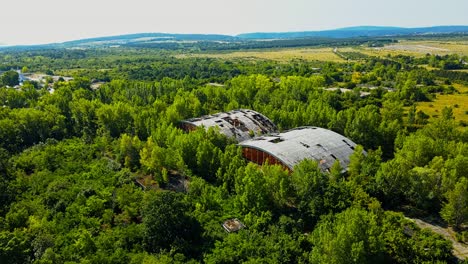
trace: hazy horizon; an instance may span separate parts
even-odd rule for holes
[[[0,45],[46,44],[88,38],[149,32],[237,35],[241,33],[260,32],[281,32],[326,30],[356,26],[422,27],[452,25],[468,25],[468,16],[464,15],[468,7],[468,3],[455,0],[438,1],[434,0],[423,1],[419,0],[415,1],[396,0],[391,2],[380,0],[359,0],[341,3],[337,0],[292,0],[287,2],[278,0],[234,1],[209,0],[191,1],[177,0],[169,1],[157,1],[135,0],[131,1],[115,0],[94,1],[90,0],[74,1],[45,0],[41,1],[25,0],[21,2],[9,1],[1,5],[3,10],[12,10],[1,15],[0,20]]]

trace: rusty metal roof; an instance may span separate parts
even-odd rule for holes
[[[250,139],[254,136],[258,136],[276,132],[277,128],[273,122],[265,116],[255,111],[247,109],[240,109],[209,115],[198,118],[194,118],[182,121],[180,122],[200,127],[202,126],[207,129],[211,127],[219,127],[219,132],[229,137],[235,138],[239,142]]]
[[[239,146],[257,149],[273,155],[285,165],[291,169],[302,160],[307,159],[312,159],[317,161],[322,171],[328,171],[336,160],[339,160],[342,167],[346,170],[350,162],[349,158],[354,151],[356,144],[349,139],[337,133],[327,129],[316,127],[301,127],[287,131],[283,133],[272,134],[267,136],[261,136],[239,143]]]

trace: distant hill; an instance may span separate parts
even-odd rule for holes
[[[176,43],[207,42],[224,42],[243,41],[234,36],[215,34],[182,34],[160,33],[138,33],[136,34],[131,34],[99,37],[82,39],[58,43],[34,45],[0,46],[0,49],[15,50],[17,51],[43,49],[66,48],[77,48],[100,47],[125,46],[142,46],[154,44]]]
[[[288,32],[268,33],[261,32],[257,33],[248,33],[237,35],[238,38],[245,39],[278,39],[301,38],[319,37],[330,38],[342,38],[365,37],[379,37],[411,35],[441,34],[462,33],[468,33],[468,26],[438,26],[434,27],[412,28],[390,27],[366,26],[359,26],[357,27],[351,27],[338,29],[319,31]]]
[[[236,42],[248,40],[265,39],[286,39],[309,38],[343,38],[366,37],[381,37],[411,35],[439,34],[460,33],[468,33],[468,26],[443,26],[420,28],[385,27],[373,26],[358,26],[331,30],[317,31],[270,33],[265,32],[240,34],[236,36],[216,34],[182,34],[160,33],[144,33],[102,37],[77,40],[61,43],[64,46],[86,46],[90,45],[94,46],[107,45],[120,45],[135,44],[139,45],[144,44],[170,42],[189,42],[193,41],[198,42],[209,41],[232,42]]]
[[[83,39],[59,43],[54,43],[42,45],[16,46],[0,46],[0,50],[15,50],[19,51],[41,49],[70,48],[121,47],[148,48],[170,49],[191,48],[195,48],[203,50],[215,49],[230,50],[228,49],[261,48],[291,47],[317,45],[320,44],[331,44],[338,45],[342,42],[346,44],[360,44],[372,38],[385,38],[392,37],[423,36],[453,34],[457,34],[468,35],[468,26],[442,26],[418,28],[385,27],[373,26],[359,26],[338,29],[319,31],[287,32],[269,33],[265,32],[240,34],[235,36],[216,34],[182,34],[160,33],[143,33],[111,36]],[[276,40],[268,43],[259,40]]]
[[[133,34],[113,36],[92,38],[70,41],[62,43],[64,45],[77,45],[90,43],[99,44],[126,44],[134,42],[147,42],[180,41],[232,41],[237,39],[236,37],[227,35],[215,34],[181,34],[159,33],[139,33],[137,34]]]

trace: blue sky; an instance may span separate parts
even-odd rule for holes
[[[144,32],[199,33],[235,34],[249,32],[273,32],[319,30],[362,25],[398,26],[411,27],[442,25],[468,25],[468,0],[305,0],[173,0],[167,1],[153,0],[4,0],[0,5],[2,11],[0,15],[0,44],[34,44],[56,42],[91,37]]]

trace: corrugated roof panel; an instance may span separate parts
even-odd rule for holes
[[[249,147],[259,149],[273,155],[283,162],[287,167],[292,168],[301,161],[305,159],[312,159],[316,160],[324,172],[332,166],[337,158],[340,162],[342,167],[346,169],[349,164],[349,157],[354,151],[356,144],[349,139],[341,135],[330,130],[316,127],[302,127],[282,133],[251,139],[238,144],[243,147]]]

